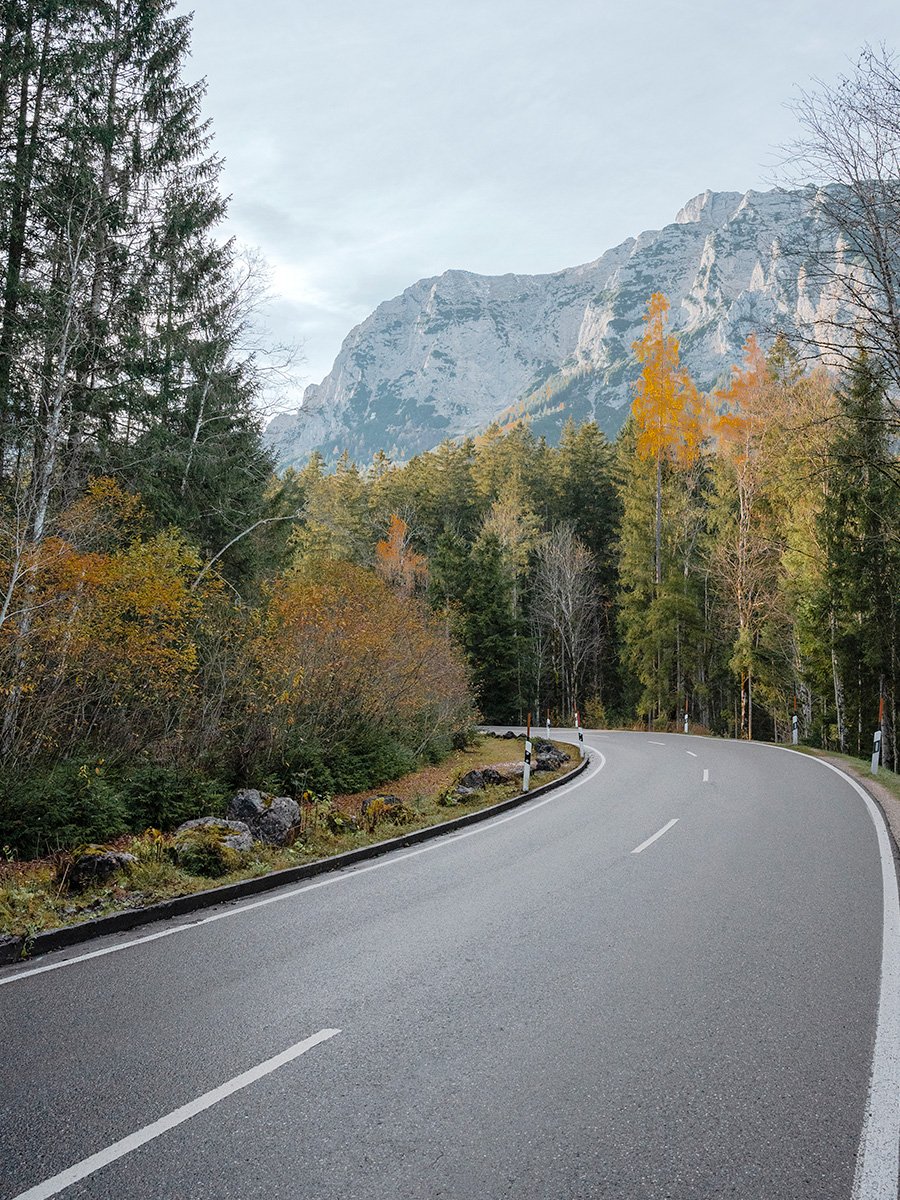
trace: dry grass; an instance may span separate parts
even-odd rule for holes
[[[396,795],[408,806],[417,809],[430,799],[435,799],[453,785],[459,777],[474,769],[523,761],[523,740],[480,736],[472,746],[454,752],[439,764],[427,767],[384,784],[376,792],[371,789],[362,792],[339,794],[334,797],[335,805],[351,815],[357,816],[364,800],[375,794]],[[573,748],[557,742],[561,748],[571,753]]]

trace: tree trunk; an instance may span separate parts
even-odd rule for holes
[[[0,481],[2,481],[7,450],[6,439],[13,410],[11,388],[15,330],[18,314],[22,273],[35,163],[37,153],[46,68],[50,42],[50,17],[45,18],[30,119],[29,114],[31,73],[34,67],[35,48],[33,39],[34,7],[33,3],[28,7],[16,129],[15,165],[11,201],[7,261],[3,292],[2,315],[0,319]]]
[[[655,581],[658,594],[661,583],[661,523],[662,519],[661,500],[662,457],[658,452],[656,464],[656,488],[655,511]]]
[[[833,606],[830,612],[830,629],[831,655],[839,748],[841,753],[846,753],[846,732],[844,687],[838,664],[835,639],[835,616]]]

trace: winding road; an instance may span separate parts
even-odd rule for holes
[[[498,818],[297,886],[0,970],[0,1200],[308,1200],[606,1200],[802,1200],[895,1200],[900,1126],[900,927],[895,870],[881,816],[857,785],[817,760],[771,747],[675,735],[588,732],[591,765],[576,781]]]

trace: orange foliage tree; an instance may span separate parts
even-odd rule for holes
[[[734,366],[730,385],[715,394],[724,407],[715,420],[717,452],[734,497],[732,513],[720,515],[718,534],[712,557],[712,565],[736,632],[730,665],[740,683],[740,735],[753,737],[752,699],[755,647],[763,623],[771,617],[779,600],[779,576],[782,547],[769,519],[766,471],[770,466],[769,442],[773,436],[784,438],[788,429],[778,410],[778,398],[771,371],[754,335],[745,342],[743,367]]]
[[[305,761],[309,749],[351,738],[360,727],[401,740],[413,755],[426,753],[470,722],[473,716],[466,669],[461,656],[425,607],[416,598],[396,592],[371,571],[345,562],[318,560],[299,575],[274,582],[251,649],[258,698],[251,753],[271,768],[290,772],[292,762]]]
[[[661,582],[662,473],[664,460],[689,465],[696,459],[706,433],[706,415],[703,399],[688,373],[680,364],[678,337],[668,331],[669,301],[663,293],[654,293],[650,298],[644,318],[645,332],[633,345],[635,355],[642,368],[636,387],[632,410],[637,428],[636,452],[640,458],[656,460],[655,581],[658,587]]]
[[[379,540],[376,546],[376,571],[391,586],[406,596],[411,595],[428,583],[428,560],[412,549],[410,531],[407,522],[396,513],[391,513],[387,538]]]
[[[176,530],[144,537],[139,532],[142,515],[139,499],[124,492],[110,480],[98,480],[57,522],[58,531],[20,555],[20,583],[0,629],[0,676],[3,680],[3,754],[7,762],[66,752],[92,739],[123,749],[159,736],[179,722],[178,713],[192,698],[197,662],[195,628],[205,602],[219,587],[213,578],[203,590],[190,587],[201,564],[197,553]]]

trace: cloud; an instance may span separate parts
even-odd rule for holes
[[[618,4],[572,0],[456,0],[450,5],[423,5],[417,0],[331,0],[325,5],[306,0],[194,0],[193,69],[209,80],[205,111],[213,118],[217,149],[225,156],[224,185],[232,196],[229,232],[264,251],[283,300],[269,311],[270,323],[304,345],[310,380],[323,377],[351,326],[418,279],[454,267],[490,273],[551,271],[595,258],[622,239],[670,221],[684,201],[706,188],[737,190],[766,186],[773,146],[791,137],[792,119],[782,103],[813,74],[832,79],[864,39],[900,43],[900,7],[892,0],[822,0],[813,14],[806,0],[763,0],[739,10],[715,0],[648,0],[637,11]]]

